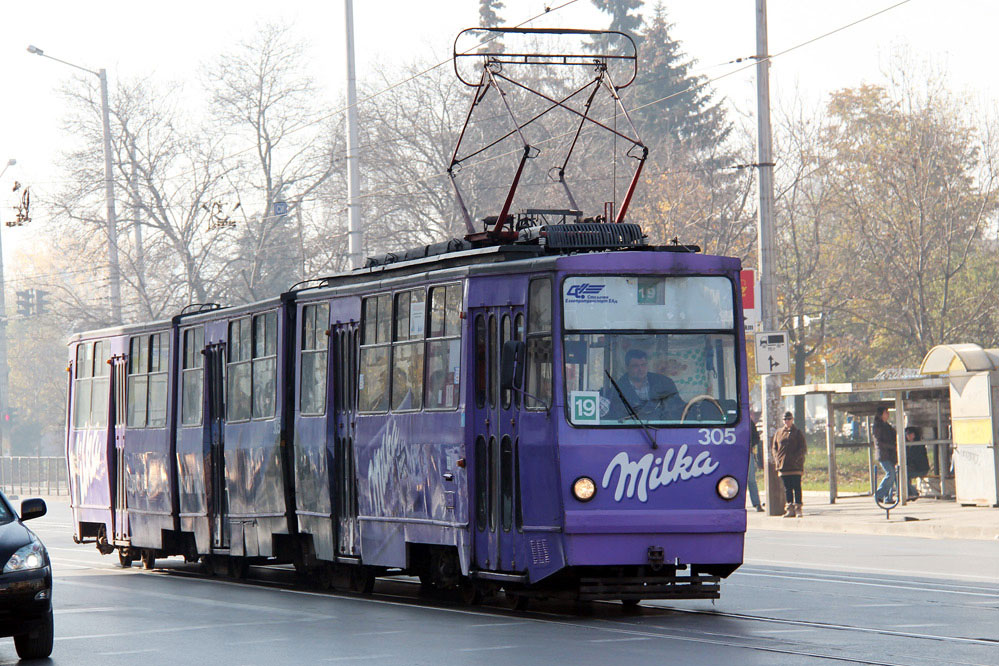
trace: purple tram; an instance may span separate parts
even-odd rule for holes
[[[241,575],[252,562],[287,561],[320,584],[370,591],[375,575],[414,574],[428,587],[460,590],[469,601],[502,589],[520,605],[532,597],[623,600],[718,597],[720,580],[742,564],[749,434],[748,398],[737,259],[703,255],[691,246],[649,246],[636,224],[565,224],[528,228],[508,242],[457,241],[370,260],[365,268],[304,284],[272,300],[234,308],[202,308],[158,323],[79,334],[71,340],[67,444],[76,539],[153,567],[156,557],[178,555]]]

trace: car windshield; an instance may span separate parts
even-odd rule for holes
[[[9,507],[9,504],[5,496],[0,495],[0,524],[5,524],[11,522],[14,518],[13,513]]]
[[[564,348],[565,397],[570,420],[576,426],[617,426],[698,424],[725,425],[738,421],[737,382],[732,283],[725,277],[680,277],[638,278],[590,276],[586,278],[567,278],[563,285],[565,323]]]

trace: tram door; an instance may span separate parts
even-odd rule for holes
[[[511,339],[523,339],[523,308],[519,306],[476,309],[472,311],[474,400],[472,409],[474,434],[475,556],[477,567],[497,571],[513,571],[519,568],[514,556],[518,495],[517,443],[522,399],[516,392],[499,390],[502,343]]]
[[[230,529],[228,517],[229,510],[225,468],[224,430],[225,408],[225,389],[224,378],[225,356],[225,345],[220,343],[205,346],[205,396],[206,400],[205,423],[208,452],[207,487],[213,548],[225,549],[230,547]]]
[[[127,360],[125,354],[111,357],[110,417],[109,419],[114,441],[114,463],[111,467],[114,477],[109,480],[113,488],[114,497],[113,538],[116,541],[128,540],[130,532],[128,522],[127,499],[127,471],[125,463],[125,427]]]
[[[354,456],[355,418],[357,403],[357,388],[358,328],[356,322],[334,325],[331,332],[330,374],[333,380],[334,430],[333,436],[334,452],[334,503],[337,520],[336,526],[337,554],[352,557],[360,555],[360,543],[355,462]]]

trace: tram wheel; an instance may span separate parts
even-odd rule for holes
[[[130,548],[123,547],[118,549],[118,555],[119,563],[122,568],[130,568],[132,565],[134,560],[134,556]]]
[[[155,568],[156,554],[154,550],[150,549],[143,549],[141,552],[141,560],[143,569],[147,570],[151,570]]]
[[[354,566],[350,574],[349,583],[349,590],[355,593],[368,595],[372,593],[374,584],[375,576],[367,567],[361,566]]]
[[[246,558],[242,557],[228,557],[228,572],[234,579],[242,579],[246,577],[248,570],[248,564]]]
[[[508,591],[506,591],[505,594],[507,601],[511,609],[518,611],[525,611],[529,607],[530,599],[528,596]]]
[[[481,603],[483,599],[483,591],[481,586],[468,578],[464,578],[459,584],[458,589],[462,602],[468,605],[477,605]]]

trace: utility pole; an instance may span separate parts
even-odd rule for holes
[[[761,293],[761,319],[763,330],[772,331],[776,329],[776,295],[774,275],[774,209],[772,141],[770,115],[769,75],[766,0],[756,0],[756,17],[758,120],[758,166],[759,180],[758,259]],[[774,463],[771,455],[770,446],[780,420],[779,382],[776,375],[768,374],[761,377],[762,423],[764,451],[765,491],[768,516],[782,515],[784,506],[783,495]]]
[[[106,70],[102,68],[98,72],[101,90],[105,171],[105,181],[106,197],[110,292],[112,323],[118,325],[122,321],[119,266],[118,257],[117,228],[115,209],[111,137],[109,114],[108,87]]]
[[[356,269],[362,267],[362,244],[361,215],[359,197],[358,137],[357,102],[354,50],[353,11],[353,0],[345,0],[347,67],[347,128],[348,132],[347,151],[347,166],[349,186],[348,207],[348,250],[351,269]]]
[[[7,348],[7,320],[5,302],[5,291],[2,240],[2,234],[0,234],[0,418],[8,413],[9,407],[9,376]],[[4,454],[5,440],[9,439],[8,423],[4,420],[0,424],[0,457]],[[8,168],[16,164],[16,159],[10,158],[0,173],[1,178]],[[0,466],[0,476],[2,476],[2,466]],[[0,477],[0,485],[5,480]],[[2,221],[0,221],[0,229],[2,229]]]

